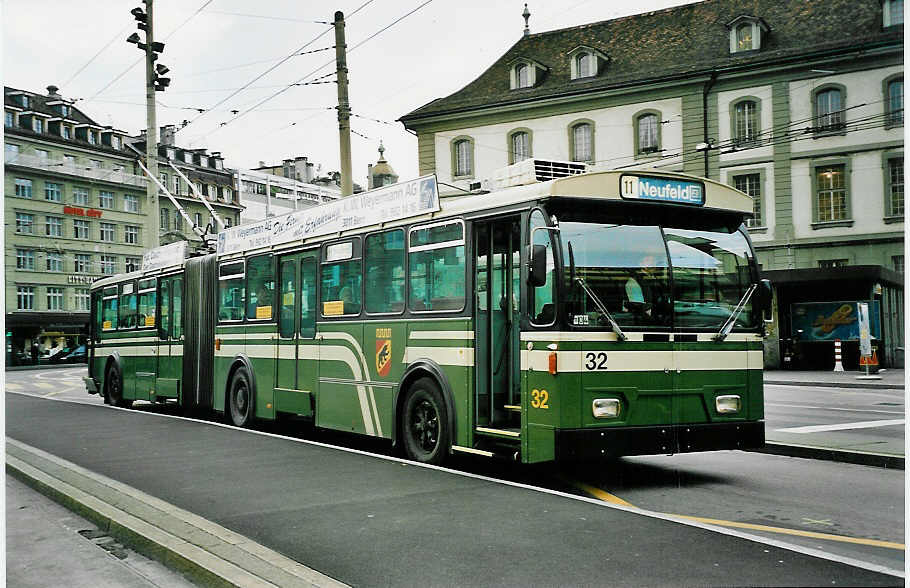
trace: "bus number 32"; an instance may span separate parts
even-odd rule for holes
[[[603,370],[607,369],[607,353],[603,352],[589,352],[585,354],[585,369],[590,371],[597,370]]]
[[[534,408],[547,409],[549,408],[548,403],[548,392],[544,389],[539,390],[537,389],[532,389],[531,392],[532,397],[531,402],[531,406]]]

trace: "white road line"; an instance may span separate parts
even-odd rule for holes
[[[905,419],[896,419],[892,420],[881,420],[846,423],[827,425],[821,425],[776,429],[777,432],[797,433],[802,434],[809,433],[833,431],[871,428],[887,426],[901,425],[905,425]]]
[[[900,410],[886,410],[864,409],[858,409],[839,407],[820,406],[802,405],[783,403],[765,402],[765,406],[773,406],[791,408],[808,409],[854,412],[862,412],[888,414],[905,414],[905,412]]]
[[[483,475],[449,469],[445,467],[409,461],[401,458],[376,454],[356,449],[250,429],[241,429],[227,424],[180,416],[149,412],[141,412],[151,417],[177,419],[222,428],[235,430],[239,433],[279,439],[368,457],[408,466],[444,472],[449,474],[556,496],[605,508],[624,511],[655,519],[673,522],[687,526],[708,530],[718,534],[736,537],[810,556],[901,578],[906,578],[904,570],[847,556],[843,556],[822,550],[738,530],[680,518],[657,512],[605,502],[597,498],[580,496],[512,481],[498,479]],[[94,406],[108,410],[134,412],[129,409],[69,399],[50,397],[46,401],[83,404]],[[13,394],[26,395],[21,393],[13,392]]]

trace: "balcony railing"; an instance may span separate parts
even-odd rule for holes
[[[28,168],[37,169],[51,173],[56,173],[75,176],[83,178],[122,184],[144,189],[146,185],[145,177],[132,174],[122,170],[115,170],[68,163],[64,161],[20,153],[13,155],[7,154],[6,165],[22,166]]]

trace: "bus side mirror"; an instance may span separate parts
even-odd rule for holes
[[[529,262],[528,283],[533,287],[539,287],[546,284],[546,258],[547,254],[545,245],[530,245]]]
[[[771,322],[771,315],[773,295],[770,281],[766,279],[761,279],[755,294],[756,298],[756,308],[762,315],[766,323],[767,322]]]

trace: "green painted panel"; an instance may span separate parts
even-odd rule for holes
[[[180,392],[180,380],[171,378],[157,378],[155,382],[155,392],[158,397],[175,398],[179,398]]]

